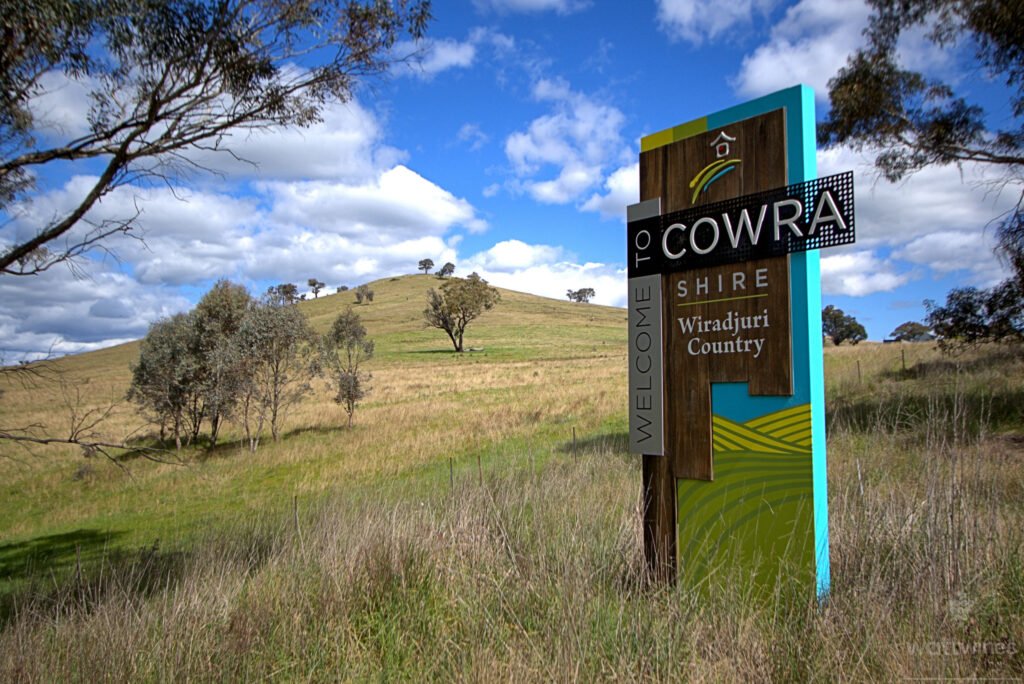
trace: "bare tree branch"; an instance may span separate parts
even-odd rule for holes
[[[79,52],[53,56],[48,45],[39,48],[42,57],[21,72],[22,79],[0,78],[0,140],[13,141],[12,154],[0,154],[0,209],[30,191],[35,168],[57,161],[105,160],[105,166],[90,189],[71,210],[26,238],[19,238],[0,255],[0,273],[31,275],[81,256],[115,234],[129,232],[137,215],[73,241],[64,250],[52,250],[52,242],[78,226],[107,194],[120,185],[153,181],[168,184],[186,170],[207,170],[191,156],[199,152],[224,152],[226,138],[234,131],[303,127],[320,121],[322,108],[330,102],[348,102],[359,79],[381,73],[409,57],[392,53],[401,32],[419,39],[429,19],[429,0],[398,0],[394,2],[343,0],[310,0],[300,3],[282,3],[275,0],[222,0],[216,3],[179,0],[153,5],[116,0],[91,6],[83,25],[67,27],[73,39],[88,29],[94,42],[107,48],[109,60],[95,60],[70,38],[65,42]],[[27,100],[39,92],[41,75],[50,69],[92,79],[90,132],[64,143],[41,148],[29,137],[32,122]],[[0,64],[18,57],[0,48]],[[294,65],[317,59],[316,66],[301,68]]]

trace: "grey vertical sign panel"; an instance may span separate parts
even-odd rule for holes
[[[629,326],[629,405],[630,453],[652,455],[664,455],[664,441],[662,379],[662,295],[660,274],[628,279],[629,295],[628,322]]]
[[[660,273],[628,279],[629,371],[629,403],[630,453],[664,456],[663,377],[662,299]],[[660,215],[660,200],[655,199],[628,206],[627,211],[627,222],[631,224]],[[638,258],[643,259],[640,252],[649,248],[652,236],[647,232],[628,230],[629,239],[628,252],[631,265]]]

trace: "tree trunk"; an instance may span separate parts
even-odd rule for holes
[[[210,417],[211,430],[210,435],[210,449],[215,448],[217,441],[220,423],[220,417],[219,413],[215,412]]]

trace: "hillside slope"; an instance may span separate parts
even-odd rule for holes
[[[151,544],[156,538],[186,540],[217,521],[233,518],[291,499],[426,469],[446,481],[449,467],[475,467],[476,457],[500,449],[502,444],[549,443],[552,435],[568,440],[574,427],[580,434],[623,429],[626,373],[626,312],[621,309],[561,302],[503,289],[500,304],[471,324],[466,333],[466,346],[481,350],[457,355],[442,331],[426,328],[421,320],[428,288],[441,285],[435,277],[419,275],[373,281],[374,303],[356,306],[352,292],[324,296],[298,305],[318,331],[326,330],[335,316],[350,305],[358,312],[376,344],[376,354],[366,367],[373,374],[369,396],[356,413],[354,429],[345,429],[345,415],[323,383],[286,418],[284,439],[275,445],[267,433],[256,455],[241,449],[239,428],[230,424],[214,453],[198,448],[162,454],[163,464],[130,457],[121,462],[128,474],[100,457],[85,459],[77,448],[54,446],[26,449],[0,440],[0,536],[5,539],[41,538],[87,530],[118,545]],[[123,401],[138,352],[138,342],[63,359],[54,364],[60,377],[36,386],[11,385],[0,399],[5,426],[37,426],[39,434],[67,435],[71,417],[109,410],[109,415],[96,429],[102,438],[115,442],[154,434],[135,407]]]
[[[442,332],[424,329],[417,318],[432,277],[416,276],[373,283],[375,303],[358,308],[378,344],[371,389],[352,430],[322,384],[286,421],[284,438],[249,454],[230,425],[219,448],[165,453],[167,464],[126,457],[120,466],[59,448],[5,451],[0,468],[0,681],[492,681],[777,681],[1018,680],[1024,669],[1024,565],[1024,509],[1024,355],[1009,348],[987,348],[949,359],[930,345],[863,345],[826,349],[832,590],[825,607],[781,589],[767,605],[751,598],[747,566],[722,563],[700,590],[648,586],[644,562],[639,459],[626,453],[626,312],[505,293],[503,303],[472,327],[466,343],[484,351],[455,355]],[[0,424],[42,424],[59,432],[73,407],[79,415],[122,397],[137,344],[60,361],[70,387],[13,388],[0,399]],[[784,456],[805,448],[783,417],[776,422],[715,423],[723,458],[738,462],[745,442],[760,440]],[[300,304],[321,331],[353,298],[343,293]],[[101,428],[116,439],[141,426],[134,408],[119,404]],[[758,496],[768,482],[735,482]]]
[[[467,327],[466,348],[484,348],[489,359],[546,359],[579,357],[599,353],[595,346],[618,346],[624,353],[626,338],[626,310],[611,307],[575,304],[499,288],[502,298],[499,304]],[[369,283],[376,296],[371,304],[356,305],[352,291],[325,296],[299,304],[315,329],[324,332],[338,312],[350,305],[359,314],[377,345],[378,363],[418,363],[424,353],[452,351],[450,344],[442,331],[426,328],[423,319],[427,290],[440,288],[444,281],[434,276],[416,275],[379,280]]]

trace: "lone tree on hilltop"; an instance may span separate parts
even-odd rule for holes
[[[444,278],[453,275],[455,270],[455,265],[450,262],[446,262],[437,273],[438,277]]]
[[[442,284],[439,291],[430,288],[427,294],[427,307],[424,311],[424,318],[427,326],[441,329],[447,333],[456,352],[463,352],[463,338],[466,327],[484,312],[494,307],[500,299],[500,293],[474,272],[465,279],[451,279]]]
[[[133,0],[49,0],[42,2],[5,3],[0,60],[0,209],[10,214],[39,193],[34,182],[55,165],[89,161],[100,166],[87,177],[88,185],[59,213],[28,226],[24,232],[9,232],[0,254],[0,273],[23,275],[37,273],[103,246],[106,237],[132,231],[137,215],[108,220],[92,220],[88,213],[106,195],[119,186],[173,183],[189,172],[203,169],[211,153],[230,153],[229,140],[244,138],[250,131],[310,126],[320,120],[325,105],[350,101],[360,79],[386,72],[397,61],[407,59],[400,50],[400,39],[421,39],[430,18],[430,0],[306,0],[300,3],[271,0],[166,0],[142,3]],[[84,130],[72,130],[60,138],[38,135],[47,109],[38,107],[39,98],[57,93],[70,84],[87,89],[89,110],[82,118]]]
[[[348,427],[352,426],[354,412],[358,404],[365,396],[368,391],[366,384],[372,376],[362,369],[362,364],[373,356],[374,342],[367,337],[367,332],[358,315],[349,308],[335,319],[323,342],[324,365],[330,382],[335,392],[334,401],[344,407],[348,417]]]
[[[834,344],[838,346],[847,340],[854,345],[867,338],[866,330],[853,316],[845,314],[842,310],[828,304],[822,312],[823,333],[831,338]]]
[[[428,258],[427,259],[423,259],[418,262],[418,269],[423,271],[425,275],[429,273],[430,269],[434,268],[434,261]]]
[[[588,303],[595,296],[595,292],[593,288],[584,288],[577,290],[567,290],[567,296],[570,301],[581,303]]]
[[[325,283],[315,278],[311,278],[308,280],[308,284],[312,291],[316,300],[319,293],[326,285]]]

